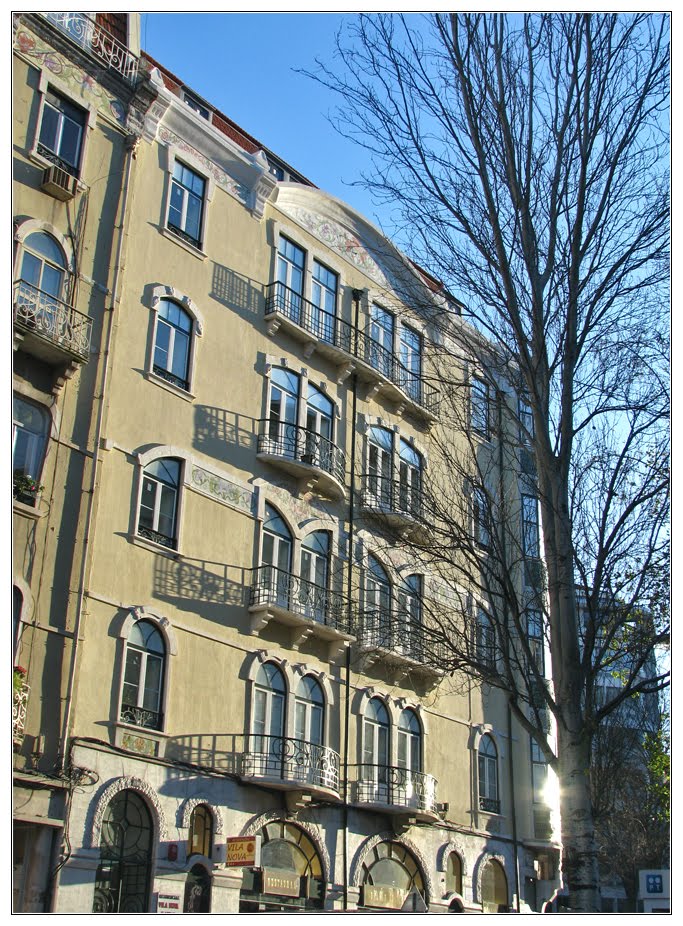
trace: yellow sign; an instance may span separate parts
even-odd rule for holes
[[[261,836],[252,836],[248,837],[227,837],[226,844],[226,867],[260,867]]]
[[[365,884],[363,888],[363,906],[369,906],[383,908],[400,910],[408,893],[404,890],[382,885],[375,885]]]
[[[269,869],[263,868],[263,883],[262,892],[265,894],[272,894],[291,897],[299,897],[300,893],[301,879],[297,873],[275,869]]]

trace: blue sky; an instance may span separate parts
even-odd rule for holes
[[[326,114],[336,105],[333,95],[318,83],[296,72],[295,68],[314,69],[316,57],[329,62],[334,52],[336,33],[342,23],[357,14],[251,13],[150,13],[142,15],[141,42],[143,49],[199,94],[322,189],[349,203],[377,223],[377,213],[365,191],[347,184],[359,178],[360,171],[367,163],[367,153],[339,135],[327,121]]]

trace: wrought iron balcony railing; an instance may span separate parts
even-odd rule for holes
[[[349,628],[348,609],[348,599],[342,594],[335,592],[273,566],[265,565],[254,570],[250,606],[265,605],[278,607],[346,634],[353,633]]]
[[[46,18],[78,45],[103,62],[109,68],[117,72],[132,85],[137,79],[139,64],[138,58],[121,42],[86,13],[72,12],[48,12],[43,14]]]
[[[344,485],[346,460],[344,452],[331,441],[312,430],[290,423],[262,418],[259,422],[259,432],[256,452],[280,457],[284,459],[314,467],[333,477],[339,484]]]
[[[499,814],[501,806],[499,799],[480,796],[479,801],[479,806],[480,810],[491,813]]]
[[[162,730],[163,717],[162,713],[150,710],[134,705],[122,703],[120,713],[120,721],[126,723],[151,730]]]
[[[447,651],[445,643],[424,627],[414,612],[398,609],[394,612],[386,608],[365,609],[360,616],[359,644],[364,648],[382,650],[434,669],[440,670],[447,665]]]
[[[34,333],[85,361],[89,354],[92,324],[92,319],[51,295],[22,280],[14,283],[14,323],[29,332]]]
[[[177,540],[173,537],[169,537],[161,533],[139,523],[137,530],[137,534],[141,537],[168,548],[175,550],[177,549]]]
[[[355,779],[353,793],[354,802],[361,803],[383,804],[393,807],[399,807],[433,814],[437,813],[436,800],[437,781],[432,775],[400,767],[372,764],[362,764],[351,767],[355,770]]]
[[[415,521],[424,521],[425,513],[424,494],[420,485],[412,485],[375,473],[363,473],[361,477],[361,502],[363,507],[371,511],[403,517]]]
[[[13,742],[19,746],[22,742],[24,734],[28,701],[30,690],[30,686],[23,684],[13,691],[12,712],[12,722]]]
[[[328,747],[300,739],[280,736],[253,734],[246,737],[241,772],[246,777],[263,777],[274,778],[295,784],[305,785],[339,791],[339,778],[340,758],[337,752]]]
[[[267,315],[278,312],[320,341],[361,360],[391,382],[414,403],[430,413],[435,415],[438,402],[438,392],[426,382],[421,372],[408,368],[389,350],[367,334],[348,322],[328,312],[314,304],[277,280],[268,287],[265,311]]]
[[[153,364],[153,370],[154,374],[180,389],[184,391],[189,391],[189,382],[185,379],[181,378],[157,364]]]

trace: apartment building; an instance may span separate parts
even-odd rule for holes
[[[19,14],[14,22],[14,562],[14,895],[16,911],[98,912],[406,909],[442,912],[540,908],[559,883],[558,809],[547,797],[549,770],[495,688],[446,674],[421,612],[440,590],[410,557],[414,542],[430,543],[430,518],[423,502],[433,435],[442,427],[434,352],[447,349],[443,317],[465,325],[439,284],[413,265],[365,217],[319,189],[140,50],[137,14]],[[471,416],[485,452],[495,458],[495,436],[486,432],[476,383]]]

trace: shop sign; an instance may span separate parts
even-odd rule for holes
[[[267,894],[294,897],[300,897],[301,879],[299,874],[289,871],[271,868],[270,869],[264,868],[263,872],[262,893]]]
[[[178,893],[159,892],[157,896],[157,913],[162,913],[166,914],[175,913],[182,913],[182,908],[181,895]]]
[[[368,906],[392,909],[401,909],[408,893],[405,890],[383,885],[375,885],[365,884],[363,894],[363,906]]]
[[[260,836],[242,837],[227,837],[226,844],[226,867],[260,867],[261,842],[262,837]]]

